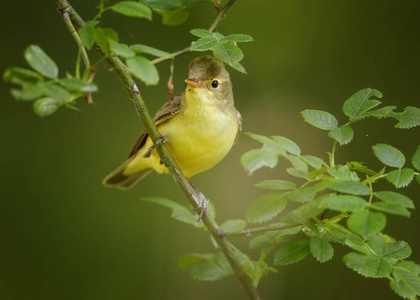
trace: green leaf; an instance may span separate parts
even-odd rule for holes
[[[214,57],[232,66],[234,64],[242,60],[243,56],[244,56],[242,50],[238,47],[233,44],[229,43],[217,43],[217,44],[213,46]]]
[[[416,299],[416,293],[414,292],[409,288],[407,286],[404,282],[401,281],[391,280],[389,284],[390,284],[391,289],[397,294],[402,297],[408,299]]]
[[[420,278],[416,274],[409,270],[400,267],[394,266],[393,271],[394,278],[395,277],[399,279],[398,281],[403,283],[407,288],[415,294],[420,295]]]
[[[105,56],[108,56],[110,51],[109,42],[106,32],[103,28],[98,27],[96,28],[95,29],[95,39],[96,43],[100,46],[101,50],[104,52]]]
[[[346,195],[333,195],[323,199],[320,204],[320,208],[329,209],[333,210],[346,212],[350,211],[354,211],[367,206],[368,204],[365,200],[361,198],[356,196]]]
[[[273,168],[277,165],[278,161],[278,156],[269,151],[264,149],[257,149],[246,152],[241,158],[241,163],[245,169],[249,171],[250,175],[255,171],[265,166],[272,168]]]
[[[282,180],[267,180],[263,181],[254,185],[255,186],[260,188],[278,190],[289,190],[294,189],[297,187],[296,186],[293,182]]]
[[[191,34],[199,37],[214,37],[214,34],[210,31],[206,29],[194,29],[190,31]]]
[[[340,180],[347,180],[358,181],[359,177],[358,179],[357,173],[351,171],[347,165],[345,166],[341,165],[337,165],[332,168],[329,168],[327,172],[332,176]]]
[[[371,271],[371,273],[369,277],[378,278],[383,278],[388,276],[391,274],[392,268],[390,264],[383,257],[377,256],[371,255],[373,256],[368,256],[366,259],[366,265]]]
[[[285,207],[287,203],[287,199],[286,194],[278,193],[272,193],[274,194],[269,194],[259,197],[255,202],[251,204],[247,211],[246,216],[247,221],[251,223],[261,223],[267,221],[271,219],[280,213]]]
[[[152,55],[156,57],[163,58],[173,58],[173,57],[170,53],[151,47],[146,45],[140,44],[135,44],[130,46],[130,49],[137,53],[144,53]]]
[[[332,130],[338,127],[338,122],[336,118],[331,114],[327,112],[319,110],[310,110],[308,109],[301,112],[301,113],[305,121],[315,127],[324,130]]]
[[[38,73],[31,70],[26,69],[17,67],[11,67],[7,69],[6,70],[3,75],[3,79],[5,82],[9,82],[22,85],[27,84],[31,84],[36,83],[42,81],[44,81],[44,78]]]
[[[367,260],[368,256],[354,252],[350,252],[343,257],[343,260],[347,267],[366,277],[375,277],[373,276],[373,272],[367,265]]]
[[[347,166],[350,170],[353,170],[357,171],[370,175],[377,175],[377,172],[374,171],[369,169],[365,166],[364,167],[363,163],[357,162],[349,162],[348,161]]]
[[[298,170],[308,171],[308,165],[299,157],[286,154],[285,157],[287,159],[290,161],[293,167],[294,168]]]
[[[55,99],[59,104],[63,104],[67,103],[71,100],[72,96],[67,90],[56,84],[45,84],[44,86],[43,84],[44,91],[44,95],[48,96]]]
[[[289,200],[300,203],[308,202],[314,199],[315,195],[316,195],[315,191],[311,188],[310,187],[306,187],[301,189],[292,191],[289,192],[288,195]]]
[[[287,223],[296,222],[296,220],[303,222],[307,219],[311,218],[320,214],[323,210],[323,209],[319,207],[319,204],[322,199],[322,197],[320,197],[299,206],[298,208],[287,213],[281,220],[282,223]]]
[[[210,1],[208,0],[142,0],[142,2],[152,8],[153,10],[158,11],[171,11],[183,7],[189,8],[200,2],[206,1]]]
[[[58,68],[54,61],[37,45],[29,45],[24,52],[24,56],[26,61],[31,67],[42,75],[48,78],[58,78]]]
[[[297,226],[295,227],[279,230],[265,232],[265,233],[257,236],[250,241],[249,246],[250,249],[254,249],[266,246],[269,246],[280,239],[281,237],[289,235],[293,235],[298,233],[301,232],[301,226]],[[272,226],[274,225],[275,226],[277,224],[273,224]]]
[[[353,138],[354,134],[353,128],[348,125],[342,125],[342,126],[335,128],[329,132],[328,136],[334,139],[342,145],[348,144]]]
[[[253,139],[263,144],[264,145],[263,149],[272,152],[273,154],[284,155],[286,154],[285,149],[282,147],[280,145],[270,138],[262,135],[254,134],[249,132],[245,133]]]
[[[353,212],[350,216],[347,222],[349,229],[365,238],[365,239],[370,237],[381,231],[385,228],[386,222],[386,218],[384,214],[380,213],[373,212],[367,209],[360,209]]]
[[[405,269],[410,272],[415,276],[419,276],[420,274],[420,265],[412,261],[411,261],[404,260],[399,262],[394,266],[399,267]]]
[[[416,170],[420,171],[420,147],[419,145],[411,161],[413,166]]]
[[[355,195],[370,195],[371,192],[370,187],[362,183],[356,181],[346,180],[336,180],[330,187],[332,190],[337,191],[343,193]]]
[[[309,244],[311,252],[315,259],[322,263],[323,263],[331,259],[332,259],[334,253],[334,249],[326,239],[317,237],[318,236],[313,236],[310,241],[310,244]]]
[[[78,33],[83,45],[88,49],[91,49],[95,41],[95,21],[89,21],[85,23],[85,26],[81,27],[78,31]]]
[[[287,245],[279,249],[276,253],[274,259],[274,265],[287,265],[295,263],[303,259],[310,253],[309,244],[308,240],[298,239],[293,241]]]
[[[236,62],[232,64],[231,67],[240,72],[244,74],[247,74],[245,68],[238,62]]]
[[[192,42],[191,47],[191,51],[202,51],[200,52],[206,51],[212,49],[212,47],[218,43],[218,39],[213,35],[214,36],[206,36],[201,38],[196,41]]]
[[[145,18],[149,20],[152,20],[152,12],[150,8],[143,4],[139,2],[129,1],[122,1],[113,5],[111,8],[113,11],[127,16],[134,17]]]
[[[138,56],[127,58],[126,62],[129,69],[133,75],[143,81],[147,85],[156,85],[159,81],[159,75],[157,70],[155,66],[149,60],[144,57]]]
[[[346,245],[352,249],[369,255],[370,251],[367,248],[365,243],[363,239],[349,230],[343,226],[337,223],[332,223],[329,227],[327,232],[324,238],[328,238],[332,242],[337,242]]]
[[[289,139],[285,137],[281,136],[273,136],[272,138],[276,143],[280,145],[281,148],[290,153],[297,156],[300,156],[301,151],[299,147],[296,143]]]
[[[59,84],[71,91],[84,92],[95,92],[97,91],[97,87],[94,83],[75,78],[65,78],[59,80]]]
[[[225,42],[249,42],[253,41],[253,38],[251,36],[244,34],[233,34],[223,37],[222,41]]]
[[[49,97],[45,97],[37,100],[33,103],[33,109],[35,113],[39,116],[44,117],[52,114],[57,111],[60,105],[59,104],[55,99]]]
[[[381,248],[381,256],[389,258],[400,259],[404,259],[408,258],[411,254],[412,252],[410,247],[406,242],[402,241],[397,241],[399,242],[393,242],[385,243]]]
[[[219,227],[224,231],[239,231],[244,229],[246,225],[246,222],[243,220],[229,220],[225,222]]]
[[[189,16],[189,12],[184,9],[185,8],[181,8],[179,9],[167,12],[163,12],[162,14],[163,18],[162,19],[162,23],[165,25],[172,26],[176,26],[181,24],[185,22]]]
[[[222,279],[232,274],[216,265],[205,263],[201,263],[193,266],[192,267],[190,273],[193,279],[207,281],[213,281]]]
[[[325,163],[322,159],[315,156],[308,155],[304,155],[300,157],[309,165],[313,168],[316,169],[320,169]]]
[[[145,201],[160,205],[168,208],[172,210],[172,214],[171,217],[175,219],[195,227],[203,227],[203,226],[202,222],[197,222],[197,217],[193,215],[192,216],[191,210],[180,204],[171,200],[165,198],[153,197],[146,197],[141,200]]]
[[[391,116],[393,117],[399,121],[395,126],[397,128],[406,129],[418,126],[420,125],[420,109],[415,107],[406,107],[404,111],[400,113],[395,113]]]
[[[413,180],[414,176],[414,172],[412,169],[408,168],[403,168],[405,169],[401,169],[395,170],[387,174],[386,178],[389,182],[393,184],[398,188],[404,187],[408,185]]]
[[[386,106],[379,109],[373,110],[372,110],[365,112],[359,115],[357,119],[362,119],[368,117],[374,117],[380,119],[392,116],[393,114],[393,110],[398,107],[394,106]]]
[[[383,202],[375,202],[371,204],[371,208],[380,211],[397,215],[405,216],[406,217],[410,217],[410,212],[402,205],[397,203]]]
[[[385,202],[390,203],[400,204],[401,205],[408,208],[414,208],[414,204],[412,200],[406,196],[399,193],[394,192],[390,191],[381,191],[375,193],[375,197]]]
[[[290,167],[286,169],[286,171],[289,175],[300,178],[306,179],[308,176],[308,171],[300,169],[297,169],[295,168]]]
[[[125,44],[119,43],[115,41],[112,39],[108,39],[110,50],[111,51],[115,53],[118,56],[122,57],[127,58],[135,56],[135,52],[128,46]]]
[[[27,101],[29,100],[33,100],[37,99],[46,94],[45,91],[45,85],[43,82],[39,82],[35,84],[23,84],[22,86],[22,90],[12,89],[11,88],[11,93],[13,97],[17,100]]]
[[[374,97],[381,98],[382,96],[381,92],[371,88],[367,88],[357,92],[353,95],[347,100],[345,102],[343,106],[343,113],[347,116],[352,120],[357,119],[357,117],[365,112],[370,110],[380,104],[381,102],[377,100],[369,100],[369,98]]]
[[[185,270],[189,268],[192,265],[201,260],[204,260],[210,263],[213,263],[215,260],[215,254],[211,253],[212,254],[190,254],[184,255],[180,258],[178,262],[180,267]]]
[[[402,152],[395,148],[395,147],[385,144],[377,144],[372,147],[372,148],[376,157],[383,163],[388,166],[394,167],[397,168],[401,168],[404,166],[405,162],[405,157]]]

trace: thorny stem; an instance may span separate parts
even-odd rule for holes
[[[236,0],[230,0],[224,7],[220,9],[215,19],[211,25],[208,30],[212,32],[214,32],[215,31],[217,26],[221,20],[222,20],[225,15],[226,11],[233,5]],[[170,57],[162,58],[158,58],[151,61],[153,64],[157,64],[167,60],[171,59],[189,52],[191,48],[192,47],[187,47],[183,49],[173,53],[172,52]]]
[[[153,122],[143,99],[130,73],[127,68],[119,58],[112,52],[106,59],[116,72],[123,84],[127,92],[135,107],[136,111],[142,120],[145,127],[150,137],[154,143],[158,140],[160,134]],[[220,227],[210,215],[204,213],[202,220],[210,233],[216,241],[221,250],[227,259],[236,276],[240,281],[243,287],[250,299],[257,300],[261,299],[256,289],[253,285],[252,279],[246,274],[236,255],[234,253],[233,246],[228,242],[224,236],[219,235]],[[162,161],[174,177],[176,181],[187,197],[190,203],[197,212],[201,214],[202,208],[200,205],[200,192],[193,187],[184,175],[167,149],[165,145],[161,145],[157,150]],[[75,27],[83,27],[85,22],[83,20],[66,0],[53,0],[59,10],[63,14],[68,13],[72,22]],[[220,11],[224,14],[228,8],[232,5],[235,0],[232,0]],[[104,55],[97,43],[94,48],[102,55]]]

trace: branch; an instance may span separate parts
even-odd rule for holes
[[[63,11],[63,18],[66,25],[68,29],[72,35],[79,48],[83,61],[85,65],[86,69],[90,69],[91,65],[85,48],[83,45],[81,40],[72,22],[69,17],[69,12],[67,11]]]
[[[231,0],[222,8],[221,8],[215,19],[212,24],[209,28],[208,30],[212,32],[214,32],[218,24],[225,16],[225,14],[229,8],[233,5],[236,0]],[[167,58],[158,58],[151,61],[153,64],[157,64],[167,60],[169,60],[189,52],[191,48],[190,46],[187,47],[181,50],[171,53],[171,57]]]
[[[123,84],[127,92],[135,107],[136,111],[142,120],[145,127],[150,137],[154,143],[159,139],[160,135],[150,116],[148,110],[137,86],[127,68],[119,58],[112,52],[106,59],[116,72]],[[235,256],[230,244],[225,237],[219,235],[220,227],[211,216],[204,212],[202,220],[210,233],[214,238],[231,266],[236,276],[240,281],[250,299],[257,300],[261,299],[256,290],[251,279],[245,272],[237,257]],[[176,181],[187,197],[194,210],[201,214],[203,209],[200,204],[202,200],[203,194],[193,187],[184,175],[167,149],[165,144],[156,148],[162,161],[174,177]],[[83,27],[85,22],[83,20],[66,0],[53,0],[59,10],[63,14],[68,13],[75,27]],[[95,48],[102,56],[104,55],[99,46],[95,43]],[[224,12],[232,5],[235,0],[231,0],[227,5],[230,6],[220,12]]]

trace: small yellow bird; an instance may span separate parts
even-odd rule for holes
[[[159,132],[165,136],[166,140],[165,144],[187,178],[207,170],[219,163],[227,154],[238,139],[242,128],[242,117],[235,107],[230,77],[222,62],[210,56],[195,58],[189,65],[189,74],[186,80],[187,86],[185,92],[161,107],[154,117],[154,122]],[[129,188],[148,174],[153,170],[159,173],[169,172],[167,168],[160,162],[160,158],[156,150],[148,151],[154,145],[147,132],[143,131],[132,148],[129,159],[103,180],[105,186],[123,189]]]

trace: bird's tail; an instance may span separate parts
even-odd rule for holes
[[[132,174],[126,175],[122,172],[125,170],[126,166],[131,160],[129,159],[118,168],[106,177],[103,181],[104,186],[116,188],[124,190],[130,188],[137,182],[142,179],[150,173],[153,169],[149,168],[142,170]]]

